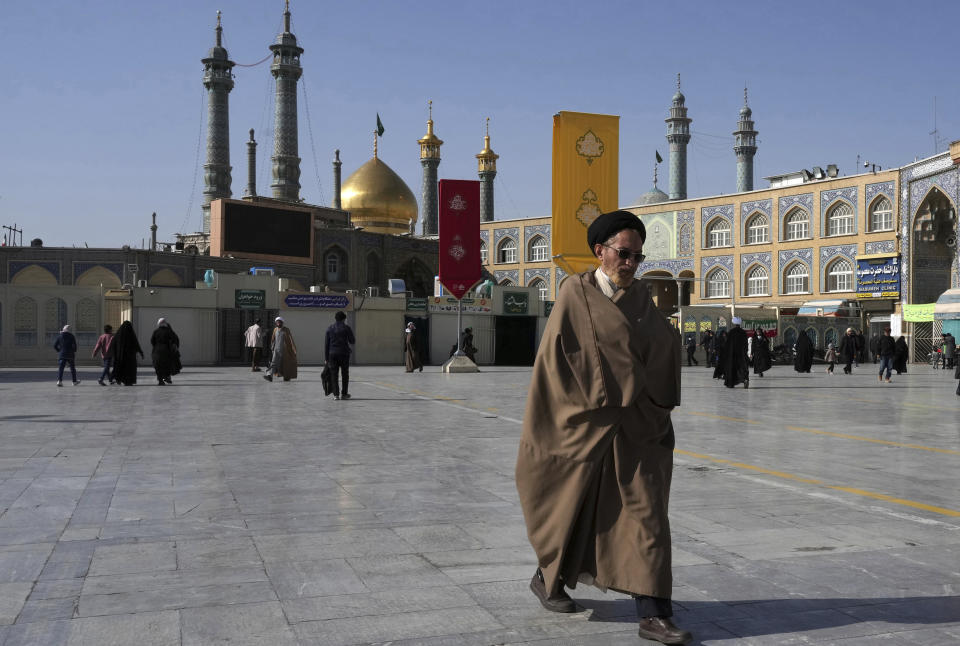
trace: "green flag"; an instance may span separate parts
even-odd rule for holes
[[[377,114],[377,132],[378,136],[382,136],[384,132],[384,127],[382,123],[378,113]]]
[[[656,158],[656,162],[658,163],[662,163],[663,160],[661,156],[658,151],[655,151]]]

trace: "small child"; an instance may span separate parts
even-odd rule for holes
[[[826,362],[828,363],[828,367],[826,369],[827,374],[832,375],[834,370],[834,366],[837,360],[837,356],[834,345],[833,343],[830,343],[824,357]]]

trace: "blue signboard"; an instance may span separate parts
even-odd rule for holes
[[[348,308],[350,301],[348,295],[337,294],[319,293],[317,294],[311,293],[309,294],[290,294],[284,297],[284,302],[287,307],[294,308],[313,308],[336,309],[344,309]]]
[[[857,299],[884,298],[900,298],[900,260],[899,256],[888,256],[890,257],[857,258]]]

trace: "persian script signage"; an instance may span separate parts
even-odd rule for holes
[[[350,305],[350,300],[349,296],[342,294],[335,294],[321,293],[317,294],[312,293],[308,294],[290,294],[284,297],[284,306],[291,308],[308,308],[337,309],[342,310],[349,309]]]
[[[525,292],[509,292],[505,291],[503,294],[503,313],[506,315],[527,315],[529,310],[529,294]]]
[[[907,304],[903,305],[903,320],[910,322],[930,322],[934,320],[935,303],[930,303],[926,304]]]
[[[857,259],[857,299],[883,298],[900,298],[900,256],[874,256],[865,258],[861,257]]]
[[[264,309],[265,305],[265,290],[235,289],[235,307],[239,309]]]
[[[462,311],[465,313],[492,313],[492,309],[490,300],[485,298],[464,298],[462,301]],[[446,312],[457,312],[458,308],[457,299],[452,297],[434,297],[429,300],[429,311],[433,313]]]
[[[413,312],[427,312],[427,298],[406,298],[406,311]]]
[[[459,299],[481,279],[480,240],[480,182],[475,180],[439,180],[439,234],[438,238],[439,260],[439,277],[442,284],[454,297]]]

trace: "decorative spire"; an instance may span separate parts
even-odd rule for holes
[[[373,154],[374,158],[378,158],[378,141],[379,137],[378,133],[375,129],[373,132],[374,136],[374,147]]]
[[[499,157],[491,148],[489,130],[489,118],[487,116],[483,150],[476,157],[478,161],[478,173],[481,184],[480,204],[481,222],[494,221],[494,180],[497,174],[496,161]]]
[[[681,84],[680,77],[680,73],[677,73],[677,91],[680,92],[681,90]]]
[[[222,31],[221,16],[221,12],[219,9],[217,12],[216,41],[216,47],[222,47]]]
[[[285,0],[284,25],[284,33],[290,33],[291,29],[290,22],[291,16],[289,4],[289,0]]]
[[[655,162],[654,172],[653,185],[655,189],[657,188],[658,176],[658,166],[659,164]]]

